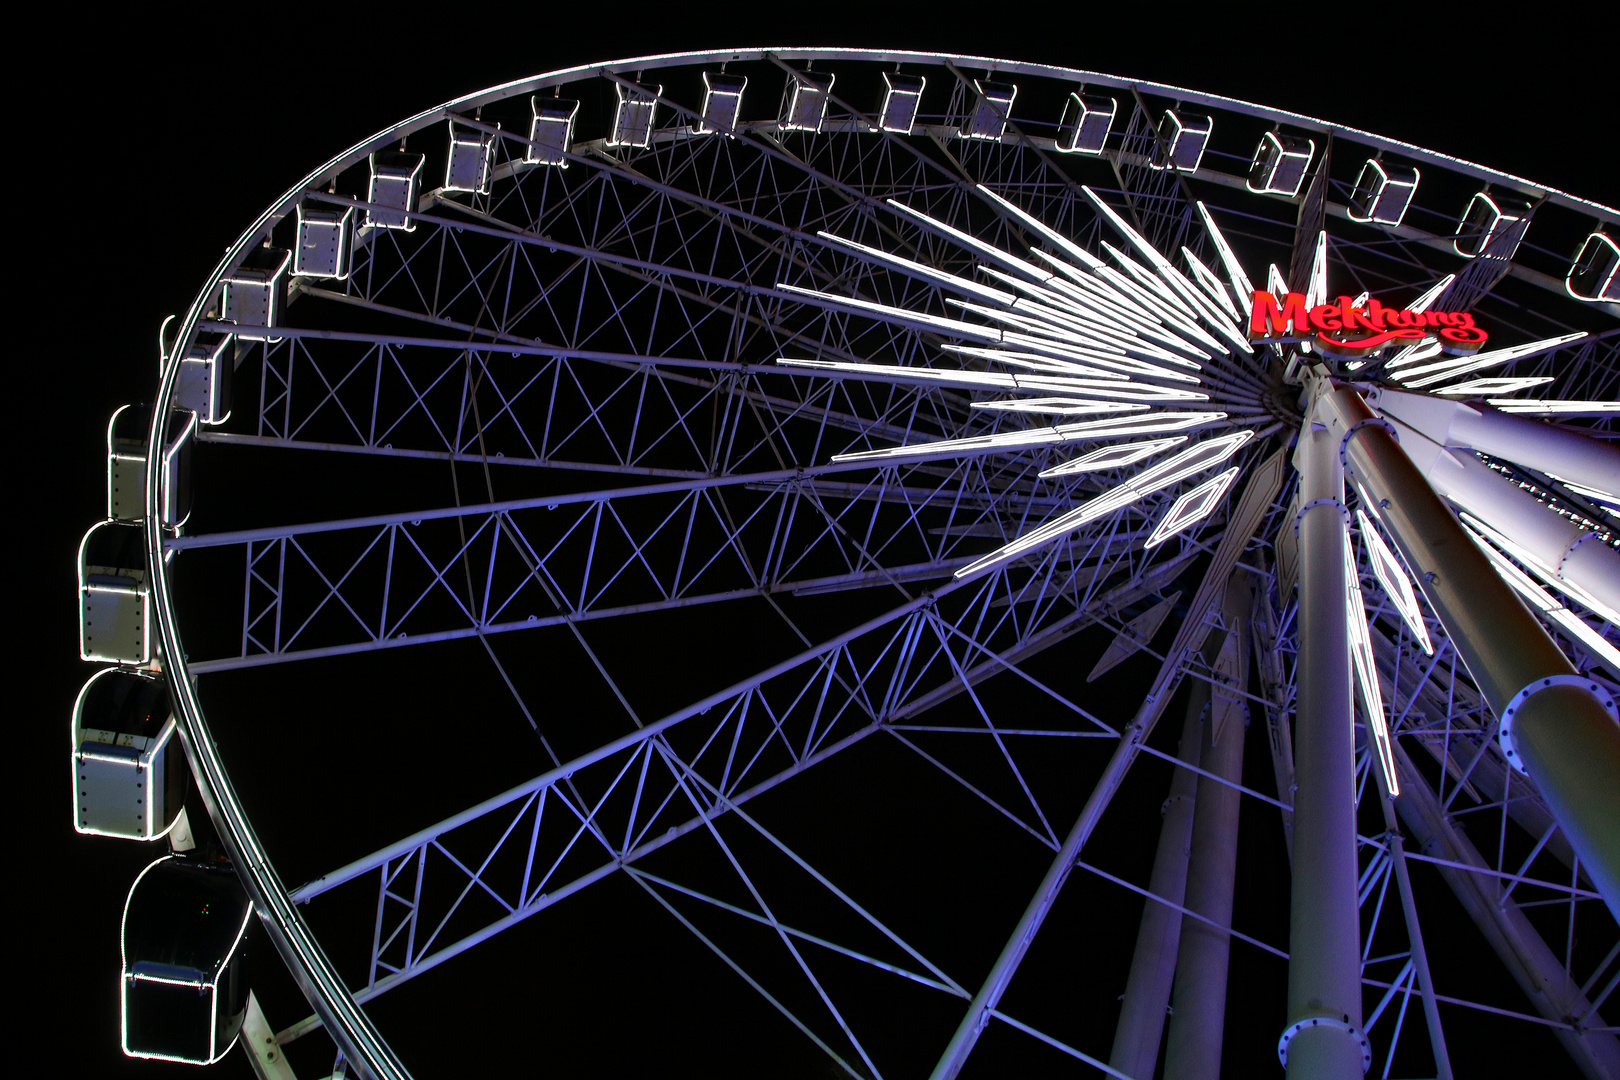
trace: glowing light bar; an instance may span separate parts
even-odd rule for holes
[[[1053,276],[1052,272],[1046,271],[991,244],[981,240],[891,198],[885,201],[889,206],[914,220],[935,234],[952,240],[962,246],[1013,272],[1024,275],[1038,282],[1043,282]]]
[[[1398,352],[1385,363],[1386,370],[1391,370],[1424,360],[1430,359],[1441,354],[1443,345],[1439,339],[1430,342],[1407,346]]]
[[[1045,478],[1123,467],[1136,463],[1186,441],[1187,436],[1173,436],[1168,438],[1149,440],[1135,443],[1117,444],[1100,448],[1085,455],[1041,472],[1038,476]]]
[[[1372,653],[1368,615],[1347,533],[1344,533],[1342,546],[1349,600],[1346,614],[1347,626],[1358,686],[1371,731],[1379,765],[1385,778],[1388,794],[1392,797],[1400,794],[1389,733]]]
[[[1205,265],[1191,250],[1183,245],[1181,252],[1193,273],[1196,280],[1221,306],[1234,319],[1239,317],[1237,308],[1233,303],[1230,295],[1212,270]]]
[[[1243,430],[1198,443],[1021,537],[956,572],[954,576],[960,578],[986,569],[1064,536],[1078,528],[1127,506],[1182,479],[1222,462],[1253,436],[1253,431]]]
[[[1411,369],[1397,378],[1406,385],[1415,389],[1479,370],[1550,351],[1587,336],[1586,332],[1576,332],[1570,334],[1463,357],[1455,358]]]
[[[1428,290],[1407,305],[1407,310],[1420,312],[1428,310],[1449,288],[1456,279],[1456,275],[1448,274]]]
[[[879,116],[879,126],[882,130],[903,134],[911,134],[920,103],[920,98],[926,84],[925,77],[887,72],[882,72],[886,88]]]
[[[1144,549],[1150,549],[1157,546],[1174,535],[1202,521],[1214,508],[1240,470],[1234,466],[1180,496],[1144,544]]]
[[[835,463],[891,460],[899,458],[955,457],[1073,441],[1085,441],[1189,429],[1224,418],[1224,413],[1149,413],[1141,416],[1117,417],[1052,427],[1039,428],[835,455],[832,459]],[[1192,471],[1217,463],[1209,460]]]
[[[1500,575],[1534,610],[1563,628],[1574,638],[1598,656],[1616,674],[1620,674],[1620,652],[1600,634],[1535,583],[1503,555],[1471,530],[1470,535],[1490,559]]]
[[[741,100],[747,84],[747,78],[743,76],[704,71],[702,75],[705,89],[701,112],[702,120],[696,131],[701,134],[723,133],[729,136],[733,134],[740,111]]]
[[[1146,411],[1149,405],[1124,402],[1110,402],[1061,397],[1044,397],[1028,399],[970,403],[972,408],[988,410],[1048,415],[1082,415],[1102,413]]]
[[[1132,353],[1151,360],[1160,360],[1193,370],[1202,370],[1196,362],[1138,339],[1096,330],[1076,320],[1059,321],[1058,315],[1050,309],[1043,310],[1032,301],[1020,300],[1016,311],[1007,311],[990,308],[954,298],[947,298],[946,304],[959,307],[992,321],[1071,345],[1123,356]]]
[[[1612,624],[1620,626],[1620,612],[1606,604],[1578,585],[1559,576],[1554,568],[1548,567],[1527,550],[1473,515],[1463,512],[1460,516],[1465,524],[1479,536],[1488,540],[1547,584]],[[1593,493],[1613,501],[1616,496]]]
[[[1308,281],[1305,304],[1309,308],[1325,303],[1328,291],[1327,278],[1327,238],[1325,229],[1318,232],[1313,259]]]
[[[1083,185],[1082,190],[1109,221],[1148,261],[1179,298],[1181,307],[1192,312],[1228,340],[1232,349],[1217,345],[1218,350],[1252,353],[1252,346],[1246,337],[1238,333],[1233,323],[1222,315],[1183,274],[1126,222],[1089,187]]]
[[[1011,352],[999,349],[970,346],[942,345],[940,350],[982,358],[991,362],[1009,364],[1058,374],[1108,380],[1112,382],[1130,382],[1128,374],[1037,353]]]
[[[1503,377],[1475,379],[1443,387],[1436,387],[1431,393],[1448,396],[1479,396],[1512,393],[1553,382],[1556,376],[1542,377]]]
[[[1503,412],[1539,416],[1568,416],[1577,417],[1610,415],[1620,413],[1620,402],[1609,401],[1554,400],[1532,399],[1492,398],[1487,402]]]
[[[1358,508],[1357,515],[1363,541],[1363,545],[1378,581],[1425,654],[1432,655],[1433,649],[1412,584],[1404,569],[1366,513]]]
[[[1252,284],[1235,255],[1226,239],[1219,229],[1206,205],[1201,200],[1197,205],[1206,227],[1227,272],[1238,308],[1245,308],[1251,301],[1254,290]]]
[[[992,303],[1011,307],[1018,298],[1014,295],[944,271],[827,232],[822,230],[816,235],[828,244],[846,249],[862,257],[864,261],[873,262],[899,271],[909,276],[935,284],[954,291],[982,298]]]

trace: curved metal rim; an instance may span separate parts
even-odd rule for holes
[[[851,60],[959,65],[1129,89],[1235,111],[1325,134],[1331,133],[1493,183],[1512,184],[1526,193],[1590,214],[1611,225],[1620,224],[1620,211],[1516,176],[1351,127],[1219,95],[1080,69],[957,54],[895,50],[788,48],[757,48],[661,54],[560,69],[467,94],[420,112],[349,147],[304,176],[264,210],[226,251],[189,307],[164,364],[147,445],[157,445],[178,377],[179,361],[195,334],[207,301],[220,287],[226,275],[307,190],[331,179],[369,153],[449,117],[454,112],[595,75],[632,73],[654,68],[752,60]],[[163,546],[159,486],[161,455],[148,453],[146,460],[144,526],[163,661],[175,701],[179,732],[206,808],[279,955],[346,1058],[365,1076],[377,1080],[405,1080],[411,1075],[359,1006],[302,917],[253,830],[212,737],[182,650]]]

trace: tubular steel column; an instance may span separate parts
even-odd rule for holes
[[[1191,860],[1186,879],[1185,906],[1211,922],[1184,917],[1167,1040],[1165,1080],[1220,1080],[1231,937],[1224,929],[1231,924],[1241,792],[1227,784],[1206,780],[1198,785]],[[1248,717],[1244,699],[1217,686],[1203,730],[1201,766],[1209,774],[1234,783],[1240,782]],[[1251,605],[1246,571],[1240,570],[1229,580],[1224,609],[1225,632],[1214,633],[1203,651],[1207,660],[1215,648],[1214,669],[1237,693],[1247,689],[1247,632],[1243,613]]]
[[[1401,449],[1392,434],[1352,387],[1324,385],[1321,398],[1335,445],[1342,445],[1343,461],[1380,507],[1380,514],[1487,703],[1499,719],[1501,742],[1510,762],[1524,769],[1535,783],[1612,912],[1620,919],[1620,733],[1613,696],[1596,682],[1580,678],[1534,616],[1521,603]]]
[[[1298,529],[1299,582],[1294,824],[1287,1025],[1280,1047],[1291,1080],[1360,1080],[1363,1068],[1354,781],[1354,737],[1351,698],[1351,660],[1346,621],[1349,595],[1345,575],[1344,479],[1337,434],[1312,419],[1318,411],[1314,400],[1293,459],[1300,477]]]
[[[1156,1066],[1183,927],[1182,913],[1150,899],[1145,904],[1109,1064],[1130,1077],[1151,1077]],[[1178,766],[1174,772],[1163,813],[1163,821],[1149,886],[1151,893],[1180,905],[1184,900],[1194,823],[1194,799],[1198,789],[1198,773]],[[1198,763],[1203,739],[1202,716],[1210,700],[1209,683],[1197,679],[1190,681],[1186,718],[1177,754],[1182,762]]]

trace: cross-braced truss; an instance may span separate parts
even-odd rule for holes
[[[1552,298],[1532,257],[1458,263],[1440,209],[1418,202],[1402,225],[1352,221],[1350,178],[1323,154],[1296,195],[1253,194],[1235,148],[1214,149],[1197,172],[1172,168],[1154,88],[1116,86],[1116,131],[1099,156],[1065,154],[1059,118],[1022,110],[1076,74],[1009,64],[996,77],[1026,84],[994,138],[969,128],[986,114],[969,60],[916,57],[939,94],[899,133],[853,90],[881,56],[749,54],[750,86],[812,78],[811,63],[838,70],[816,132],[783,111],[716,134],[688,87],[715,57],[572,72],[448,110],[366,146],[426,148],[425,187],[392,227],[360,227],[343,276],[295,275],[275,330],[243,324],[205,295],[186,333],[237,334],[235,414],[198,448],[244,466],[238,490],[327,468],[346,495],[205,500],[167,547],[175,574],[238,606],[230,632],[185,637],[193,677],[275,665],[294,687],[307,661],[476,640],[492,663],[449,676],[500,682],[532,726],[550,765],[531,779],[290,891],[296,903],[369,889],[366,961],[339,974],[360,1003],[394,989],[611,875],[622,874],[851,1075],[952,1074],[991,1024],[1111,1074],[1107,1047],[1086,1027],[1002,999],[1071,870],[1121,905],[1160,904],[1258,954],[1285,980],[1288,936],[1278,927],[1240,929],[1153,892],[1127,849],[1149,845],[1157,827],[1107,816],[1114,793],[1178,764],[1263,806],[1291,845],[1296,605],[1274,541],[1294,518],[1283,452],[1301,420],[1282,352],[1228,347],[1222,282],[1185,300],[1145,279],[1121,251],[1093,286],[1020,284],[1015,259],[1056,267],[1066,251],[1032,222],[1090,253],[1131,229],[1157,250],[1221,268],[1214,236],[1286,280],[1321,246],[1335,289],[1408,298],[1459,272],[1441,308],[1473,311],[1508,341],[1589,334],[1496,371],[1557,380],[1536,396],[1604,402],[1620,384],[1612,310]],[[1426,653],[1360,545],[1355,545],[1401,798],[1381,800],[1371,726],[1357,729],[1364,1022],[1381,1070],[1447,1057],[1440,1020],[1480,1013],[1551,1029],[1589,1076],[1620,1063],[1620,1043],[1598,1013],[1615,989],[1615,925],[1535,786],[1501,757],[1493,717],[1439,622],[1426,616]],[[991,974],[925,946],[898,909],[825,872],[749,805],[765,793],[810,790],[812,769],[886,740],[1009,829],[1049,873],[1050,897],[1032,926],[982,926],[986,942],[1015,938]],[[1131,481],[1135,464],[1057,470],[1110,436],[1070,433],[993,395],[1012,348],[1025,376],[1092,363],[1084,406],[1098,416],[1199,415],[1176,440],[1237,432],[1230,455],[977,572],[988,553]],[[798,644],[778,659],[715,658],[726,688],[646,708],[616,642],[625,626],[682,615],[784,626]],[[1182,683],[1208,683],[1225,707],[1264,721],[1272,769],[1235,781],[1183,761],[1153,726]],[[612,102],[656,66],[666,86],[643,147],[582,127],[558,157],[529,137],[530,93]],[[1526,997],[1486,999],[1449,977],[1450,942],[1424,950],[1411,873],[1443,879]],[[611,703],[584,736],[518,685],[497,647],[509,633],[579,650]],[[827,976],[833,958],[931,992],[931,1006],[975,1036],[896,1059],[874,1040],[873,998]],[[360,151],[315,173],[245,243],[299,243],[292,205],[380,214]],[[1613,681],[1606,613],[1570,599],[1547,625],[1580,672]],[[492,139],[487,179],[473,191],[434,184],[449,121]],[[1494,464],[1611,545],[1613,509],[1579,486]],[[1099,683],[1135,717],[1108,714],[1075,675],[1083,642],[1111,637],[1142,658]],[[1198,514],[1165,539],[1155,532],[1222,460],[1235,468]],[[1198,648],[1208,632],[1239,634],[1253,674],[1215,666]],[[1189,312],[1151,322],[1119,349],[1114,321],[1158,298]],[[1179,588],[1171,645],[1130,627]],[[1558,195],[1537,208],[1540,221],[1613,213]],[[1336,160],[1385,142],[1321,125]],[[1253,600],[1240,615],[1214,601],[1235,569]],[[961,453],[858,456],[962,440]],[[1217,123],[1265,111],[1209,98]],[[1060,758],[1073,773],[1057,792],[1045,773]],[[1613,412],[1578,421],[1611,439]]]

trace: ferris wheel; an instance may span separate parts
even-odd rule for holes
[[[549,943],[586,934],[594,898],[619,885],[640,903],[633,931],[694,941],[709,958],[691,997],[741,993],[762,1002],[746,1037],[861,1078],[1052,1070],[1133,1078],[1219,1075],[1223,1056],[1261,1053],[1296,1077],[1449,1075],[1487,1029],[1497,1041],[1555,1038],[1582,1076],[1620,1077],[1620,1029],[1602,1018],[1620,978],[1620,451],[1620,212],[1584,199],[1363,131],[1198,92],[1052,66],[902,51],[748,50],[642,58],[559,71],[476,93],[406,119],[312,170],[245,230],[162,340],[163,374],[149,410],[121,409],[108,426],[109,513],[79,549],[83,658],[101,663],[74,709],[75,827],[171,846],[134,884],[125,917],[121,1000],[126,1053],[206,1063],[243,1041],[260,1075],[291,1076],[285,1055],[328,1033],[342,1074],[401,1078],[425,1038],[388,1001],[475,997],[491,969],[552,963]],[[252,912],[309,1006],[308,1017],[265,1016],[243,965]],[[548,1041],[600,1042],[606,1032],[537,1024]],[[1276,1007],[1254,1023],[1234,1018],[1242,995]]]

